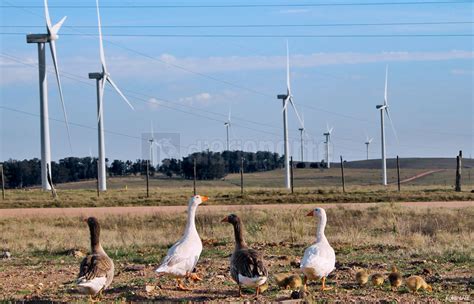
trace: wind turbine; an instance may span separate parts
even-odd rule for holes
[[[388,65],[386,68],[385,86],[384,95],[384,101],[383,105],[376,105],[376,109],[380,110],[381,126],[381,144],[382,176],[382,184],[387,186],[387,178],[386,157],[385,137],[384,118],[384,109],[389,120],[393,130],[395,137],[397,137],[396,133],[388,108],[389,108],[388,101]]]
[[[327,168],[330,168],[330,146],[329,148],[330,143],[330,139],[332,132],[334,128],[332,126],[331,129],[327,123],[327,131],[322,135],[326,137],[325,145],[326,143],[326,158]]]
[[[48,173],[51,177],[51,159],[49,121],[48,97],[47,84],[46,61],[46,55],[45,44],[49,43],[53,63],[55,70],[56,78],[58,85],[60,98],[68,136],[69,145],[72,151],[68,120],[62,90],[56,53],[55,41],[59,38],[58,33],[66,18],[65,16],[57,23],[53,25],[50,18],[47,0],[44,0],[45,18],[46,20],[47,34],[27,34],[27,43],[36,43],[38,47],[39,87],[40,93],[40,123],[41,145],[41,172],[42,190],[51,190],[51,186],[48,182]]]
[[[304,123],[304,117],[302,113],[302,124],[300,128],[297,129],[300,131],[300,138],[301,144],[300,148],[301,156],[301,162],[304,162],[304,134],[305,130]]]
[[[99,183],[99,191],[107,191],[106,182],[106,175],[105,152],[103,120],[103,99],[106,81],[108,82],[129,106],[133,111],[134,108],[125,96],[120,90],[111,78],[106,66],[102,35],[100,14],[99,7],[99,0],[96,0],[96,5],[98,21],[99,40],[100,52],[100,59],[102,67],[102,72],[89,73],[89,79],[95,79],[97,88],[97,100],[98,122],[98,133],[99,159],[98,157],[99,165],[98,177]]]
[[[153,121],[151,124],[151,138],[149,139],[150,147],[150,162],[151,166],[155,167],[155,163],[154,156],[155,155],[154,150],[154,146],[158,146],[158,143],[155,141],[153,127]]]
[[[367,160],[369,160],[369,146],[373,140],[373,138],[369,138],[367,134],[366,137],[366,143],[365,141],[366,148]]]
[[[229,134],[229,129],[231,126],[231,109],[229,108],[228,120],[224,123],[224,125],[226,129],[226,143],[227,151],[230,151]]]
[[[294,110],[299,121],[302,127],[302,121],[296,109],[295,105],[293,101],[293,96],[291,92],[290,77],[289,52],[288,41],[287,42],[287,94],[281,94],[277,95],[277,98],[282,100],[283,104],[283,122],[284,144],[284,148],[285,170],[285,185],[287,189],[291,189],[290,172],[289,150],[288,133],[288,128],[287,123],[288,125],[287,108],[289,102]]]

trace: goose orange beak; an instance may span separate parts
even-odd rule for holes
[[[305,216],[314,216],[314,210],[312,210]]]
[[[201,196],[202,203],[203,202],[204,202],[208,201],[209,197],[205,196]]]
[[[227,215],[226,217],[221,220],[221,222],[229,222]]]

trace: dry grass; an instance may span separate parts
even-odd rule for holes
[[[301,203],[334,203],[357,202],[388,202],[411,201],[463,201],[474,200],[474,194],[467,191],[461,192],[455,192],[449,188],[441,186],[404,186],[401,192],[396,191],[396,186],[391,186],[386,188],[379,186],[347,186],[345,194],[340,187],[304,187],[296,188],[293,195],[284,189],[278,188],[271,188],[249,187],[245,188],[245,196],[240,196],[240,187],[205,186],[199,183],[197,192],[210,196],[213,204],[236,204],[240,205],[245,204]],[[64,189],[58,190],[59,199],[54,200],[49,193],[37,189],[23,190],[8,190],[6,196],[6,200],[0,201],[0,208],[33,208],[56,207],[98,207],[121,206],[147,206],[180,205],[186,204],[189,197],[193,192],[192,186],[186,187],[171,187],[167,188],[154,186],[150,191],[150,197],[146,198],[146,190],[137,186],[124,188],[122,180],[122,188],[109,190],[98,197],[94,190]]]
[[[390,293],[368,290],[362,291],[352,288],[353,266],[362,266],[373,270],[386,271],[388,266],[394,263],[407,274],[422,274],[423,268],[430,268],[434,273],[427,278],[435,287],[435,292],[423,299],[442,300],[449,294],[465,295],[471,270],[474,266],[474,208],[454,209],[410,209],[394,206],[369,208],[363,211],[343,208],[335,208],[327,210],[329,220],[326,233],[336,252],[339,267],[331,279],[340,289],[339,293],[329,293],[327,299],[351,299],[368,300],[367,296],[376,293],[378,297],[387,297]],[[117,278],[114,289],[109,297],[137,300],[137,293],[148,299],[179,299],[180,295],[164,290],[159,293],[163,298],[143,293],[145,283],[157,284],[151,269],[161,260],[167,249],[180,235],[185,224],[186,214],[115,217],[101,218],[103,245],[115,260],[120,273],[124,266],[131,263],[149,265],[145,278],[122,275]],[[88,249],[88,227],[78,218],[64,218],[42,219],[26,218],[22,219],[5,219],[0,221],[1,243],[12,252],[15,259],[7,262],[0,262],[0,282],[10,275],[32,268],[30,280],[36,282],[55,273],[36,275],[35,271],[47,265],[54,265],[59,277],[73,279],[79,261],[64,254],[68,250],[74,248]],[[295,205],[295,210],[253,211],[243,209],[239,214],[244,222],[246,238],[251,245],[263,250],[273,273],[292,270],[289,261],[301,256],[305,247],[314,240],[315,228],[314,220],[304,216],[307,209],[298,209]],[[205,274],[202,298],[187,298],[191,300],[222,300],[228,297],[227,293],[235,289],[227,275],[227,256],[232,250],[233,243],[231,226],[219,222],[226,213],[201,214],[198,210],[197,227],[205,245],[198,271]],[[59,293],[54,288],[35,295],[41,299],[66,300],[76,299],[61,286]],[[3,295],[8,298],[23,299],[25,295],[17,291],[26,289],[25,282],[21,281],[12,286],[4,286]],[[286,294],[272,289],[263,299],[270,300],[279,299]],[[210,283],[216,273],[226,275],[226,279],[218,284]],[[409,301],[416,299],[402,291],[397,296]],[[208,294],[221,294],[224,298],[215,298]],[[29,292],[27,296],[34,296],[35,292]],[[130,287],[137,292],[130,294]]]

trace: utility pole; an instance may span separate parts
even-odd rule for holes
[[[402,191],[401,190],[400,172],[399,156],[397,154],[397,174],[398,188],[398,192]]]
[[[341,173],[342,183],[343,191],[345,194],[345,182],[344,169],[343,158],[344,157],[340,156],[340,161]]]
[[[148,159],[146,162],[146,195],[148,199],[149,197],[149,168],[150,162]]]
[[[243,178],[244,166],[244,157],[241,157],[241,166],[240,170],[241,186],[241,195],[243,198],[244,190],[244,182]]]
[[[455,190],[457,192],[461,192],[461,183],[462,165],[462,151],[459,151],[459,155],[457,157],[456,177],[456,181]]]
[[[197,174],[196,167],[196,160],[194,157],[193,173],[193,185],[194,195],[198,194],[196,192],[196,172]]]
[[[0,164],[0,172],[1,170],[0,174],[2,189],[2,199],[5,200],[5,186],[4,177],[3,164]]]

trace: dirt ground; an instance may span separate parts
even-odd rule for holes
[[[140,206],[138,207],[102,207],[80,208],[26,208],[0,209],[0,218],[15,217],[55,217],[64,216],[68,217],[87,216],[93,214],[96,216],[115,215],[139,215],[173,213],[186,212],[187,206]],[[351,209],[360,209],[391,204],[402,207],[419,208],[461,208],[474,206],[474,201],[453,201],[447,202],[444,201],[440,202],[407,202],[385,203],[334,203],[316,204],[325,208],[336,208],[340,206]],[[232,212],[237,210],[246,209],[264,210],[277,209],[294,209],[304,207],[310,208],[311,204],[297,205],[299,204],[267,204],[263,205],[206,205],[200,206],[201,212],[226,211]]]

